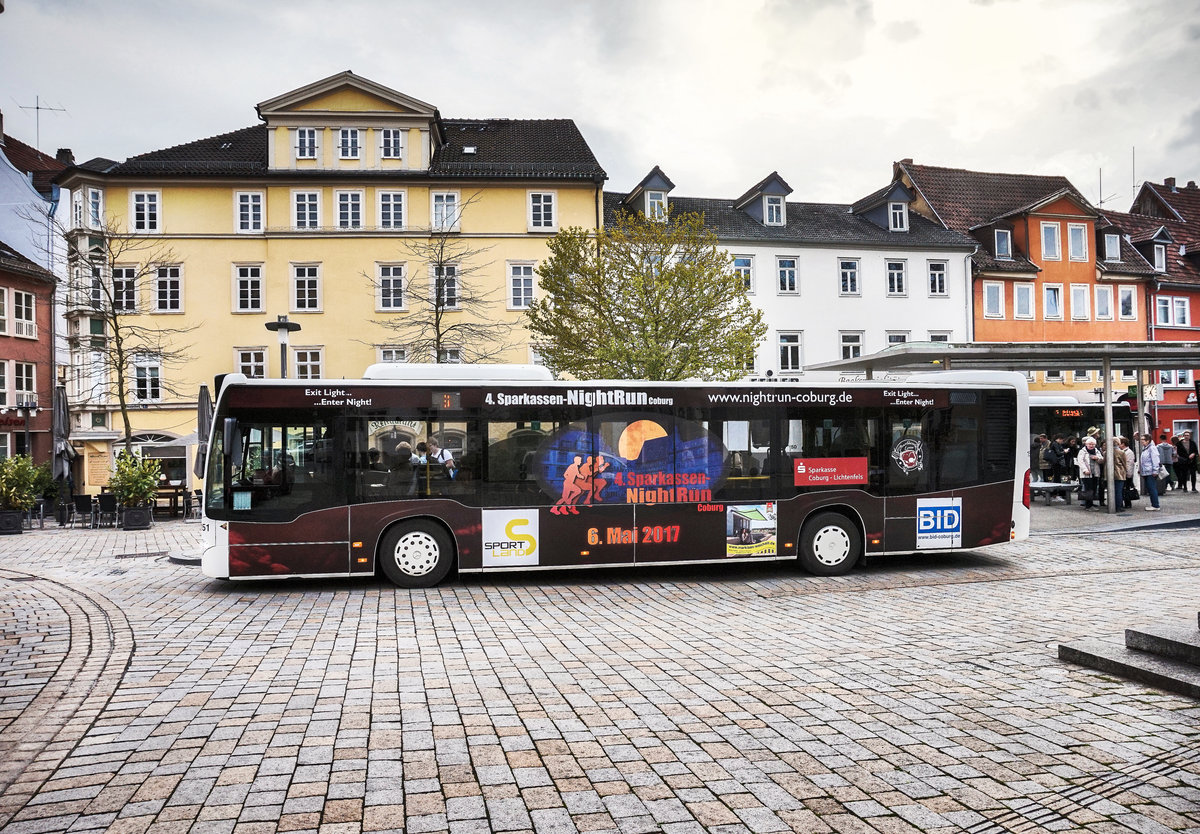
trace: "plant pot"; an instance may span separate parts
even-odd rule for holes
[[[122,530],[143,530],[151,528],[152,514],[152,507],[147,506],[145,507],[134,507],[124,508],[123,513]]]
[[[15,534],[19,534],[23,533],[24,521],[25,513],[20,510],[0,510],[0,535]]]

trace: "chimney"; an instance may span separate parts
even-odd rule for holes
[[[1196,189],[1197,185],[1196,181],[1192,180],[1194,181],[1189,181],[1187,185],[1187,188],[1192,189]]]
[[[69,148],[59,148],[55,157],[58,162],[66,166],[73,166],[75,163],[75,159],[72,150]]]
[[[1176,192],[1176,179],[1173,177],[1169,177],[1164,179],[1164,185],[1169,191]]]

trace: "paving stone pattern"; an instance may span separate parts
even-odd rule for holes
[[[847,577],[818,579],[785,564],[465,577],[429,591],[406,592],[376,580],[220,583],[160,555],[195,548],[196,526],[175,521],[142,533],[53,529],[0,539],[0,828],[7,834],[68,831],[802,832],[1200,832],[1200,704],[1057,661],[1057,642],[1157,622],[1196,622],[1200,568],[1197,530],[1119,531],[1068,537],[1038,536],[1004,549],[947,557],[925,555],[877,560]]]

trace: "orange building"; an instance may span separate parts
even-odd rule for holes
[[[918,194],[912,208],[946,227],[973,236],[980,245],[973,259],[972,304],[973,341],[1007,343],[1070,341],[1074,342],[1145,341],[1148,337],[1148,298],[1155,272],[1152,266],[1102,212],[1090,205],[1065,177],[991,173],[918,165],[907,159],[895,164],[894,175]],[[1031,375],[1031,387],[1049,392],[1073,392],[1090,402],[1101,372],[1088,369],[1049,368]],[[1121,391],[1134,377],[1128,371],[1125,380],[1111,380]]]

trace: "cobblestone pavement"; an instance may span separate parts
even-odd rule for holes
[[[53,529],[0,539],[0,827],[6,834],[67,831],[370,831],[866,832],[969,831],[1200,832],[1200,704],[1057,661],[1057,642],[1154,622],[1196,622],[1200,552],[1195,529],[1038,536],[1004,549],[956,556],[878,559],[847,577],[814,579],[786,565],[463,577],[430,591],[406,592],[374,580],[219,583],[166,557],[195,547],[196,525],[174,521],[144,533]]]

